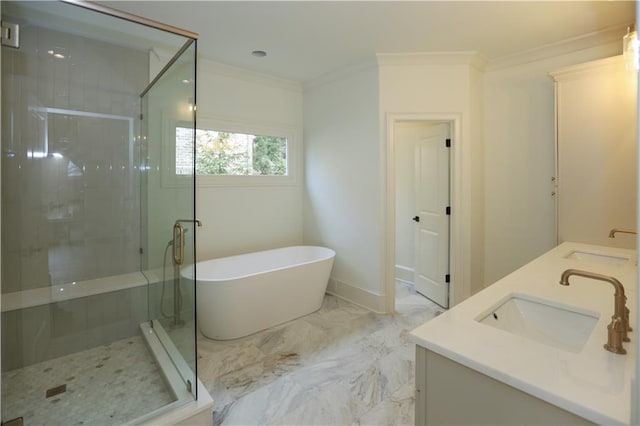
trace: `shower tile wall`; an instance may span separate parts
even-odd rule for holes
[[[3,48],[2,72],[2,294],[136,271],[140,269],[140,181],[137,166],[140,162],[137,146],[130,140],[131,126],[139,111],[139,94],[148,81],[148,52],[24,24],[21,30],[21,47],[17,50]],[[3,366],[19,366],[4,349],[10,347],[27,360],[39,361],[80,349],[126,337],[140,321],[131,314],[104,322],[92,316],[101,311],[119,312],[123,297],[122,292],[107,296],[101,296],[2,313]],[[136,301],[146,316],[146,295],[133,290],[127,297]],[[104,118],[103,114],[131,117],[131,120]],[[77,111],[82,114],[54,112],[52,108]],[[74,304],[83,305],[71,315],[68,307]]]
[[[3,227],[3,293],[135,271],[139,269],[139,186],[137,150],[129,146],[129,121],[64,114],[46,113],[41,108],[56,108],[93,113],[135,117],[139,110],[138,93],[144,88],[148,75],[148,53],[36,27],[25,27],[21,32],[21,48],[17,50],[3,49],[4,86],[3,101]]]

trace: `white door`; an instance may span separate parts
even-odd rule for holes
[[[425,128],[425,133],[415,145],[415,187],[416,215],[413,219],[415,223],[415,264],[414,281],[416,290],[443,307],[447,308],[449,304],[449,173],[450,164],[449,155],[450,149],[446,146],[449,138],[449,124],[439,124]]]

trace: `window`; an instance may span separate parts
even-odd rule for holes
[[[262,126],[207,118],[199,119],[195,133],[195,145],[196,161],[193,165],[193,127],[186,123],[169,118],[164,121],[168,127],[169,134],[173,134],[175,138],[169,146],[165,145],[169,150],[163,160],[167,173],[163,173],[163,184],[167,186],[179,186],[186,185],[195,168],[198,186],[251,186],[274,185],[291,185],[296,183],[297,153],[294,129],[283,127]]]
[[[279,136],[259,135],[214,130],[196,129],[196,174],[201,176],[214,175],[233,175],[246,176],[251,175],[274,176],[288,176],[287,157],[287,138]],[[175,169],[176,175],[190,175],[193,167],[192,158],[193,147],[191,142],[192,128],[176,127],[176,160]]]

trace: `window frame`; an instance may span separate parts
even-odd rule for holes
[[[282,137],[287,139],[287,175],[206,175],[196,174],[196,187],[226,187],[241,186],[245,187],[258,186],[288,186],[297,184],[298,146],[295,130],[291,127],[276,125],[267,125],[227,120],[211,117],[198,117],[195,128],[199,129],[256,135]],[[167,171],[170,178],[165,181],[166,186],[187,186],[193,177],[192,175],[176,175],[176,128],[181,127],[191,128],[192,123],[178,120],[169,120],[166,130],[171,143],[165,145],[170,147],[167,157],[167,165],[163,169]]]

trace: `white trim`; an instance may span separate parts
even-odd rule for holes
[[[620,65],[624,65],[624,57],[621,55],[611,57],[565,67],[547,74],[556,82],[561,81],[566,81],[581,78],[585,75],[599,73],[603,71],[603,68],[619,69]]]
[[[213,426],[213,413],[214,401],[199,378],[197,381],[198,400],[193,400],[178,406],[163,413],[153,418],[138,424],[148,426],[176,426],[180,425],[189,426]]]
[[[184,381],[184,377],[176,364],[185,364],[184,360],[173,344],[170,338],[167,337],[166,333],[158,321],[153,320],[150,322],[141,323],[139,327],[144,340],[147,345],[149,350],[160,368],[166,383],[173,398],[179,401],[189,400],[194,397],[188,391]],[[178,355],[175,359],[171,357]],[[164,337],[164,341],[161,337]]]
[[[395,264],[395,278],[401,281],[413,284],[414,282],[414,275],[415,271],[414,268],[399,265]]]
[[[462,113],[387,113],[386,118],[386,228],[386,254],[384,259],[385,271],[386,305],[384,310],[388,313],[395,313],[395,167],[395,149],[394,126],[396,122],[425,121],[450,122],[452,129],[452,142],[450,196],[452,212],[451,218],[450,247],[450,274],[451,278],[449,299],[451,307],[465,299],[471,294],[470,277],[466,271],[470,270],[470,256],[471,238],[470,234],[471,224],[471,216],[469,207],[471,203],[469,190],[464,192],[463,188],[470,188],[470,173],[464,173],[463,158],[470,156],[470,147],[463,139],[461,131],[462,125]]]
[[[204,58],[199,58],[198,63],[198,72],[203,74],[208,73],[241,80],[247,82],[251,82],[295,92],[302,92],[303,88],[302,84],[297,81],[281,78],[230,65]]]
[[[386,297],[354,286],[338,279],[331,277],[329,280],[326,293],[330,294],[367,309],[377,313],[385,313]]]
[[[528,50],[490,60],[485,70],[489,72],[520,65],[558,56],[598,46],[602,46],[615,43],[622,48],[622,38],[626,31],[627,26],[631,24],[631,23],[608,28],[601,31],[593,32],[557,42],[541,46]]]
[[[298,132],[291,126],[275,124],[250,123],[245,120],[238,120],[216,117],[199,115],[196,124],[196,129],[221,130],[248,134],[286,137],[287,141],[287,176],[259,176],[249,175],[245,176],[219,175],[196,175],[196,188],[217,187],[248,187],[271,186],[292,186],[297,184],[298,180],[299,159],[302,151],[301,143],[298,139]],[[163,117],[165,131],[164,138],[171,138],[163,143],[163,150],[162,185],[166,187],[183,187],[191,185],[192,175],[179,176],[175,174],[175,129],[181,122],[174,117]]]
[[[197,128],[202,128],[257,135],[263,135],[283,137],[287,139],[287,176],[240,176],[196,175],[196,188],[222,186],[226,187],[237,186],[247,187],[250,186],[278,186],[295,185],[297,182],[297,172],[298,158],[301,149],[299,149],[296,132],[292,127],[272,125],[256,124],[239,121],[234,121],[213,117],[204,117],[200,116],[198,120]]]
[[[169,359],[171,360],[172,366],[180,380],[179,382],[173,381],[171,384],[174,393],[178,399],[188,399],[195,398],[195,373],[188,364],[181,352],[175,345],[172,338],[167,333],[158,319],[149,321],[146,332],[150,333],[154,332]],[[185,381],[191,381],[192,391],[188,392]],[[195,349],[195,340],[192,345]],[[197,353],[193,355],[197,358]]]
[[[161,335],[167,335],[158,321],[154,321],[154,328],[150,327],[149,323],[140,324],[141,333],[153,357],[157,363],[172,394],[176,401],[145,414],[126,425],[175,425],[179,423],[184,424],[197,425],[201,424],[212,425],[213,399],[197,377],[197,400],[187,391],[186,386],[178,369],[174,363],[186,365],[185,361],[168,337],[162,343],[160,339]],[[187,421],[190,419],[199,418],[203,412],[209,422],[201,422]],[[173,352],[174,359],[168,355]],[[164,345],[169,345],[166,349]]]
[[[429,52],[407,53],[380,53],[376,54],[377,62],[379,66],[396,66],[419,65],[470,65],[481,71],[485,68],[487,61],[486,57],[479,53],[474,51],[466,51],[462,52]]]
[[[309,81],[304,83],[303,87],[305,91],[311,89],[344,79],[352,75],[357,74],[370,69],[377,69],[378,65],[377,61],[373,59],[367,59],[367,60],[339,69],[335,71],[324,74]]]

